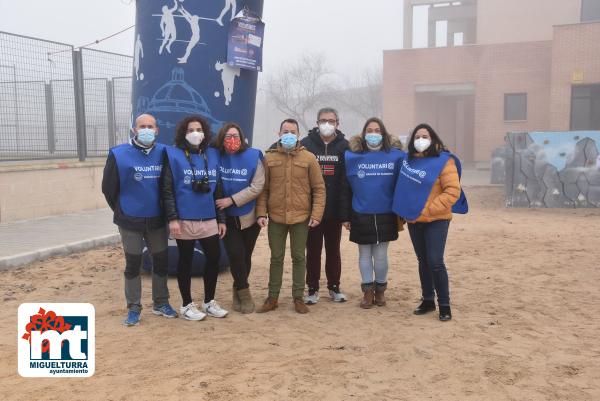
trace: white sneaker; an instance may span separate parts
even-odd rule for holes
[[[343,302],[347,301],[347,297],[341,292],[339,290],[335,291],[333,290],[329,290],[329,292],[331,299],[335,302]]]
[[[316,291],[312,294],[310,294],[304,297],[304,303],[308,305],[312,305],[317,304],[320,298],[319,299],[319,295],[318,291]]]
[[[181,317],[187,320],[195,321],[199,321],[204,319],[206,316],[206,314],[198,310],[196,304],[192,302],[185,306],[182,306],[179,311]]]
[[[214,300],[212,300],[208,303],[203,303],[203,310],[207,315],[218,318],[223,318],[228,315],[228,311],[220,307],[218,303]]]

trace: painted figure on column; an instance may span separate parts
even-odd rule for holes
[[[177,0],[175,0],[173,8],[169,8],[166,4],[162,8],[163,13],[161,17],[160,26],[163,37],[163,40],[159,49],[159,54],[162,54],[163,50],[166,49],[168,53],[171,53],[171,47],[172,43],[176,41],[176,28],[174,14],[178,7]]]
[[[145,79],[143,73],[139,73],[141,58],[145,57],[144,56],[143,51],[143,47],[140,36],[138,33],[134,48],[134,57],[133,64],[135,72],[136,78],[136,80],[141,80]]]
[[[223,85],[223,91],[225,99],[225,105],[229,106],[232,100],[232,97],[234,90],[235,77],[239,77],[241,73],[240,69],[231,67],[224,63],[217,61],[214,68],[218,71],[221,71],[221,78]],[[216,95],[218,98],[218,92]]]
[[[219,25],[223,26],[223,18],[228,11],[231,10],[231,20],[233,20],[236,14],[236,10],[237,6],[236,4],[236,0],[226,0],[225,2],[225,6],[216,21]]]
[[[184,56],[178,59],[178,63],[183,64],[187,63],[188,58],[190,55],[192,50],[200,41],[200,35],[199,16],[190,14],[184,7],[180,5],[179,11],[182,16],[187,20],[190,25],[192,35],[188,43]]]

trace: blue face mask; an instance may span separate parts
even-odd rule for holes
[[[370,147],[375,147],[379,146],[382,142],[382,136],[381,134],[373,133],[368,133],[365,135],[365,139],[367,143]]]
[[[155,131],[152,129],[148,128],[144,128],[137,131],[137,141],[143,145],[148,146],[153,144],[155,140],[156,136]]]
[[[293,149],[296,145],[298,139],[296,135],[292,133],[286,133],[282,135],[280,140],[282,145],[284,149],[289,150]]]

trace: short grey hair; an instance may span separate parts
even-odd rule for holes
[[[337,110],[331,107],[324,107],[319,110],[317,116],[317,120],[319,119],[322,114],[329,113],[333,113],[335,116],[337,121],[339,121],[339,114]]]

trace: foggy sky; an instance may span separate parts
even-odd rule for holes
[[[344,0],[265,0],[263,19],[266,25],[264,48],[264,74],[274,71],[282,64],[292,62],[303,52],[310,51],[317,53],[324,52],[331,63],[330,69],[349,77],[360,71],[382,67],[382,50],[402,48],[402,22],[403,0],[391,0],[350,1]],[[77,47],[109,35],[135,23],[135,1],[125,0],[0,0],[0,30],[67,43]],[[133,54],[133,29],[127,32],[91,48],[126,54]]]

